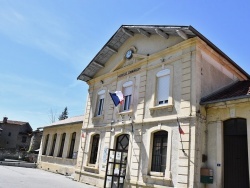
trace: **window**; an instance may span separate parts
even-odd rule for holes
[[[58,157],[62,157],[63,150],[65,141],[66,133],[63,133],[62,135],[60,147],[58,155]]]
[[[54,134],[53,141],[50,153],[50,156],[53,156],[56,142],[57,136],[57,134]]]
[[[129,143],[129,135],[127,134],[123,134],[118,137],[117,138],[116,149],[119,150],[123,150],[128,151]]]
[[[47,145],[48,147],[49,134],[46,136],[45,143],[45,145],[44,146],[42,155],[46,155]]]
[[[70,145],[70,148],[68,158],[72,158],[73,156],[75,142],[76,134],[76,132],[72,133]]]
[[[156,101],[156,105],[168,104],[169,102],[170,85],[170,71],[169,69],[165,69],[161,71],[160,71],[156,74],[157,78],[157,90]]]
[[[151,171],[156,172],[163,172],[164,175],[166,169],[167,155],[168,136],[168,132],[166,131],[159,131],[153,134],[153,141],[152,156]]]
[[[105,92],[105,90],[102,90],[98,92],[97,106],[96,111],[96,116],[98,116],[102,115],[103,108],[104,104]]]
[[[132,90],[133,82],[131,81],[129,81],[125,83],[124,82],[123,87],[124,102],[123,104],[122,111],[126,111],[130,110],[130,108],[132,97]]]
[[[22,136],[22,143],[26,143],[27,137],[26,136]]]
[[[101,135],[98,134],[94,135],[92,141],[92,145],[90,159],[89,163],[91,164],[95,164],[97,159],[98,149],[100,136]]]

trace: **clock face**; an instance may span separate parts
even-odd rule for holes
[[[132,57],[133,51],[131,49],[127,51],[125,56],[127,59],[131,59]]]

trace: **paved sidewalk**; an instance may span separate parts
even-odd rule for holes
[[[95,187],[74,181],[66,176],[49,172],[39,169],[32,168],[28,168],[9,166],[0,166],[0,188],[95,188]]]

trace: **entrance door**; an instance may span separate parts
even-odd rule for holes
[[[125,134],[121,135],[117,138],[116,146],[116,149],[109,149],[108,156],[108,158],[106,168],[106,172],[105,179],[104,188],[123,188],[124,184],[124,180],[126,175],[126,170],[128,153],[129,139],[129,135]]]
[[[227,188],[249,188],[249,179],[248,158],[248,152],[247,135],[247,131],[246,120],[241,118],[236,118],[238,119],[231,119],[224,122],[224,187]]]

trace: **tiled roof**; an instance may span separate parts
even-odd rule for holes
[[[223,88],[220,90],[208,96],[201,99],[201,104],[214,103],[214,102],[225,101],[241,98],[248,97],[250,97],[250,80],[246,80],[244,81],[239,81],[233,84]]]
[[[83,115],[81,116],[76,116],[72,117],[62,120],[55,122],[49,125],[44,127],[44,128],[49,127],[68,124],[74,123],[83,122],[84,117]]]
[[[7,124],[21,125],[27,124],[29,122],[15,121],[11,120],[7,120]],[[3,121],[0,121],[0,123],[3,123]]]
[[[112,55],[117,53],[122,45],[130,38],[136,34],[140,34],[148,36],[152,35],[169,36],[169,35],[176,36],[181,36],[177,32],[181,32],[187,39],[195,37],[199,37],[202,40],[209,46],[223,57],[233,66],[241,72],[246,78],[250,79],[250,75],[247,73],[232,60],[216,46],[200,33],[196,29],[191,26],[164,25],[122,25],[109,40],[91,61],[78,77],[77,79],[87,82],[92,79],[93,79],[96,73],[105,66],[106,62],[110,59]]]

